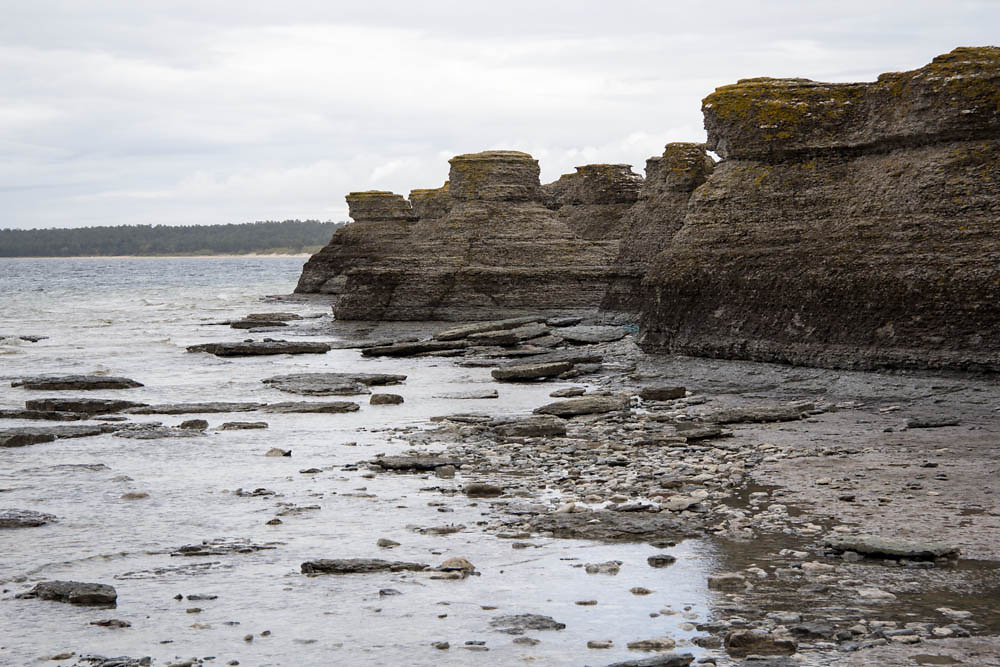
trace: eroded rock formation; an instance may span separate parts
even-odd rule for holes
[[[693,193],[683,225],[645,278],[643,344],[649,349],[701,355],[847,367],[890,366],[1000,370],[1000,94],[1000,48],[958,48],[916,71],[883,75],[874,83],[828,84],[799,79],[750,79],[716,89],[703,103],[709,147],[723,158],[705,184]]]
[[[355,222],[339,228],[333,235],[329,244],[311,257],[304,267],[295,292],[337,294],[342,293],[347,281],[347,272],[354,267],[374,263],[382,257],[393,253],[396,247],[404,243],[420,213],[401,195],[385,191],[350,192],[346,198],[349,208],[349,213]],[[422,212],[428,208],[423,201],[434,197],[418,198]]]
[[[356,320],[447,320],[484,319],[530,313],[598,307],[603,295],[618,246],[615,241],[588,241],[575,234],[566,222],[544,205],[537,161],[527,154],[514,151],[489,151],[452,158],[448,192],[417,191],[412,209],[420,211],[420,219],[409,228],[405,243],[397,243],[372,262],[354,263],[335,309],[336,318]]]
[[[622,164],[592,164],[578,167],[575,173],[563,175],[555,182],[542,186],[547,204],[557,212],[557,217],[568,225],[572,231],[582,238],[590,240],[620,239],[622,234],[622,217],[638,199],[643,180],[641,176],[634,173],[630,165]]]
[[[670,244],[674,235],[682,227],[691,193],[706,180],[713,170],[714,162],[706,153],[703,145],[692,143],[669,143],[661,156],[649,158],[646,164],[646,177],[638,194],[638,199],[624,214],[619,223],[621,238],[618,257],[615,266],[619,275],[611,280],[602,308],[609,311],[624,312],[638,312],[641,306],[641,281],[656,255]]]

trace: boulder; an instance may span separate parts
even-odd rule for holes
[[[643,400],[652,401],[669,401],[683,398],[687,395],[685,387],[671,386],[649,386],[641,389],[639,395]]]
[[[566,436],[566,422],[558,417],[550,415],[536,415],[538,416],[522,417],[498,418],[489,422],[490,429],[500,437],[531,437]]]
[[[398,394],[382,393],[372,395],[369,400],[370,405],[398,405],[404,403],[404,397]]]
[[[31,510],[14,509],[4,509],[0,511],[0,528],[13,528],[36,527],[44,525],[56,519],[56,516]]]
[[[730,656],[738,658],[750,655],[791,655],[797,651],[798,645],[794,639],[780,636],[770,633],[752,630],[738,630],[727,633],[724,643],[726,650]]]
[[[694,660],[694,656],[689,653],[678,654],[676,653],[672,653],[641,659],[624,661],[611,664],[606,667],[688,667]]]
[[[442,466],[453,466],[457,467],[462,464],[462,460],[433,455],[419,455],[417,456],[385,456],[374,459],[372,463],[387,470],[402,471],[431,471]]]
[[[31,591],[17,595],[19,599],[35,598],[81,605],[96,606],[115,606],[117,598],[116,590],[112,586],[105,584],[54,580],[37,583]]]

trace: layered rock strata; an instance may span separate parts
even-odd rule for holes
[[[350,192],[346,198],[353,222],[337,229],[334,233],[329,244],[311,257],[305,265],[295,290],[299,293],[341,294],[346,284],[348,271],[355,267],[374,263],[405,242],[414,223],[420,215],[409,202],[400,195],[385,191]]]
[[[799,79],[750,79],[719,88],[702,103],[710,148],[723,158],[705,184],[694,191],[682,227],[648,273],[643,304],[643,343],[647,349],[700,355],[845,367],[908,367],[1000,370],[1000,153],[1000,47],[959,48],[912,72],[884,74],[874,83],[828,84]]]
[[[602,304],[603,310],[635,313],[641,309],[641,281],[657,254],[670,245],[674,235],[682,226],[692,192],[707,180],[714,167],[714,162],[706,153],[703,145],[692,143],[669,143],[661,156],[649,158],[646,163],[646,177],[641,186],[637,200],[622,216],[618,225],[621,241],[615,266],[620,275],[611,281]]]
[[[575,173],[564,175],[554,182],[541,187],[548,207],[556,209],[558,219],[566,223],[574,233],[584,239],[593,240],[620,239],[622,232],[622,217],[638,199],[643,179],[632,171],[631,166],[626,164],[593,164],[577,167]]]
[[[396,244],[376,261],[364,266],[356,266],[347,274],[346,288],[334,308],[338,320],[471,320],[597,307],[603,296],[617,248],[615,241],[589,241],[581,238],[544,203],[537,161],[527,154],[513,151],[489,151],[458,156],[450,160],[449,202],[440,195],[418,193],[416,208],[425,213],[413,226],[405,243]]]

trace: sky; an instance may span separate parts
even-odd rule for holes
[[[715,88],[749,76],[803,77],[826,81],[871,81],[881,72],[915,69],[956,46],[1000,44],[1000,0],[905,1],[717,0],[712,2],[653,0],[455,0],[282,1],[6,0],[0,30],[0,229],[135,224],[211,224],[290,219],[346,220],[346,192],[375,189],[399,192],[442,185],[453,155],[491,149],[525,150],[539,160],[544,183],[585,163],[630,163],[641,175],[647,157],[660,154],[669,141],[705,141],[699,101]]]

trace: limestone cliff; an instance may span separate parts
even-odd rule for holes
[[[346,198],[353,222],[337,229],[328,245],[312,256],[304,266],[295,291],[299,293],[339,294],[343,292],[347,279],[347,272],[353,268],[373,263],[381,257],[389,254],[408,237],[414,223],[427,206],[418,198],[421,203],[418,211],[400,195],[384,191],[351,192]]]
[[[622,234],[622,217],[638,199],[643,180],[641,176],[633,172],[629,164],[592,164],[577,167],[575,173],[564,175],[553,183],[542,186],[545,200],[548,206],[556,211],[558,218],[567,224],[572,231],[582,238],[590,240],[620,239]]]
[[[412,207],[424,212],[413,226],[405,243],[396,245],[374,262],[355,266],[348,274],[345,289],[334,309],[337,319],[366,320],[482,319],[523,313],[598,307],[603,295],[617,248],[616,242],[583,240],[544,203],[537,162],[528,154],[512,151],[490,151],[457,156],[450,161],[448,198],[432,203],[417,196]]]
[[[681,228],[691,193],[711,175],[714,163],[699,143],[669,143],[661,156],[649,158],[646,164],[646,177],[638,194],[638,199],[623,215],[619,223],[621,238],[618,256],[615,265],[619,275],[612,280],[602,304],[604,310],[619,312],[638,312],[641,306],[641,281],[656,255],[670,244],[675,233]]]
[[[805,80],[750,79],[717,89],[702,103],[709,146],[724,159],[691,197],[683,225],[654,263],[644,283],[643,341],[648,350],[844,367],[911,367],[1000,370],[1000,125],[1000,48],[960,48],[915,71],[882,75],[875,83],[827,84]]]

